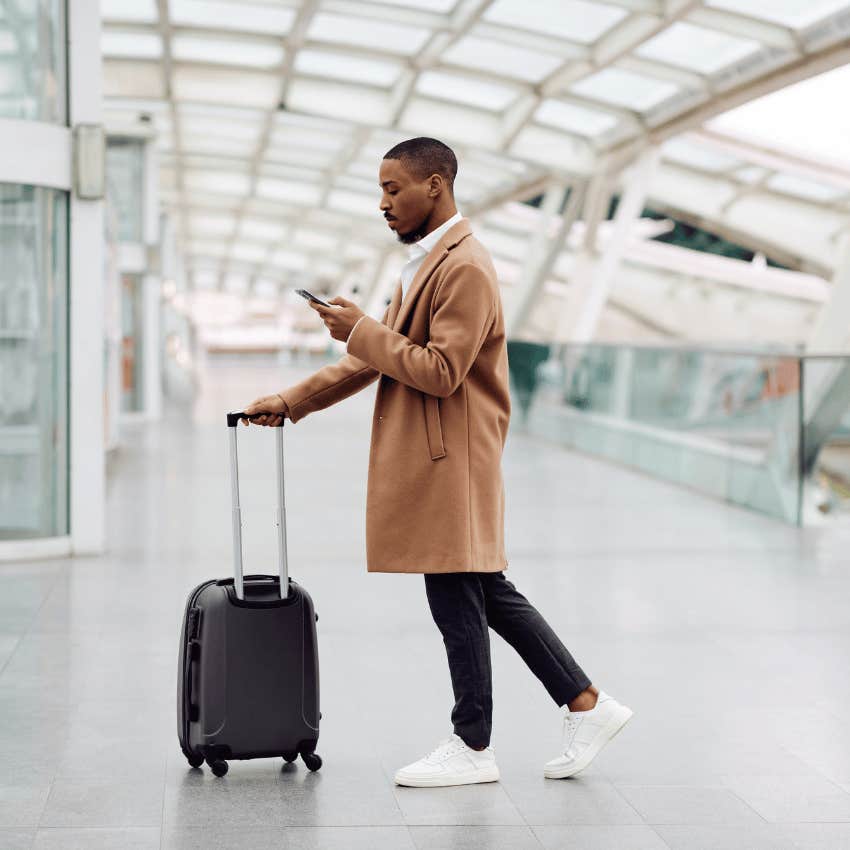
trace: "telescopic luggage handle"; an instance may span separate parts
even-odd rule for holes
[[[229,432],[231,475],[234,569],[234,585],[237,599],[244,600],[244,590],[242,554],[242,534],[241,511],[239,494],[237,438],[237,425],[241,418],[249,419],[268,414],[260,413],[247,415],[243,412],[227,413],[227,424]],[[281,599],[287,599],[289,592],[284,481],[283,419],[280,426],[275,426],[276,434],[276,458],[278,494],[278,503],[276,507],[276,524],[278,531],[278,550]]]

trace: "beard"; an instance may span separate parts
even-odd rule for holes
[[[397,240],[403,244],[411,244],[418,241],[426,235],[426,223],[424,220],[417,228],[404,234],[397,232],[396,233]]]

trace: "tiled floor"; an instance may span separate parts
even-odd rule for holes
[[[512,650],[493,636],[495,714],[493,742],[503,778],[495,785],[423,790],[393,787],[394,768],[417,758],[450,731],[451,692],[443,646],[428,612],[421,576],[367,575],[364,563],[364,509],[372,388],[286,430],[288,531],[292,575],[310,589],[319,610],[323,724],[319,747],[326,766],[317,774],[273,760],[234,763],[224,780],[188,768],[177,746],[174,709],[179,622],[186,594],[199,580],[231,571],[227,439],[223,413],[306,375],[305,368],[211,365],[194,411],[169,407],[163,425],[125,429],[123,448],[111,459],[108,492],[109,553],[104,557],[0,565],[0,848],[320,848],[324,850],[524,850],[528,848],[833,850],[850,846],[850,574],[847,534],[841,528],[798,530],[599,462],[511,434],[505,456],[509,577],[541,609],[593,681],[635,709],[635,719],[586,772],[568,781],[544,780],[541,764],[556,754],[560,731],[558,710]],[[246,571],[274,571],[272,441],[270,431],[240,427]]]

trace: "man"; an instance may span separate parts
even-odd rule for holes
[[[492,706],[488,626],[511,643],[564,712],[562,753],[544,766],[545,777],[563,778],[581,771],[630,718],[633,712],[594,686],[543,618],[504,576],[502,455],[510,414],[506,344],[499,285],[491,259],[456,208],[452,190],[458,162],[448,146],[431,138],[416,138],[398,144],[386,154],[380,166],[381,212],[411,255],[380,323],[343,297],[332,298],[330,308],[311,302],[334,339],[347,342],[347,355],[294,386],[253,402],[244,412],[264,412],[255,423],[273,427],[288,417],[293,423],[350,395],[379,379],[373,416],[367,496],[367,569],[371,572],[422,573],[433,619],[441,631],[446,649],[455,701],[451,716],[455,732],[423,758],[397,771],[397,784],[423,787],[498,781],[499,773],[490,743]]]

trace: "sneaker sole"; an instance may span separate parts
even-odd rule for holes
[[[498,767],[481,769],[472,774],[451,780],[441,777],[419,778],[406,778],[396,775],[395,784],[410,787],[439,787],[491,782],[498,781],[500,777]]]
[[[633,715],[633,710],[623,706],[597,735],[587,748],[582,758],[573,764],[558,768],[544,768],[544,777],[558,779],[569,777],[586,768],[604,747],[609,742],[620,732]]]

